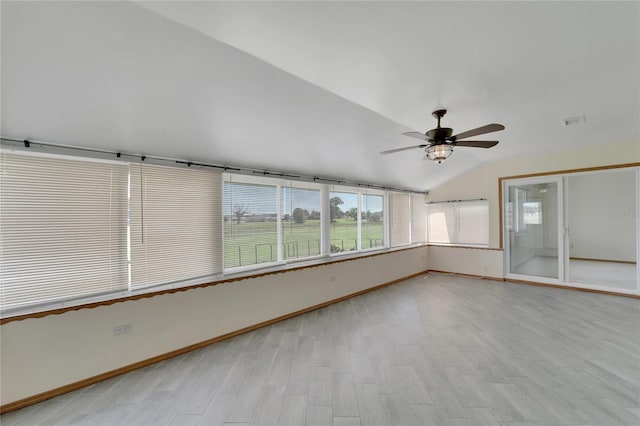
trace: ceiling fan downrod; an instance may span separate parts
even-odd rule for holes
[[[440,122],[441,118],[446,114],[447,110],[445,109],[441,109],[433,112],[432,111],[432,116],[436,118],[437,120],[437,128],[439,128],[441,127]]]

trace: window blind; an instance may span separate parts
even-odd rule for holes
[[[428,210],[428,241],[432,243],[453,243],[457,242],[457,228],[455,203],[439,203],[437,204],[430,204]]]
[[[42,157],[9,153],[1,153],[0,161],[0,306],[5,309],[127,289],[127,165],[56,157]]]
[[[426,216],[425,199],[424,195],[418,194],[411,194],[411,243],[422,243],[426,241],[426,223],[427,219]]]
[[[221,174],[213,170],[192,168],[182,168],[150,165],[130,164],[130,239],[131,261],[131,285],[132,289],[208,276],[222,272],[222,211],[222,187]]]
[[[410,194],[404,193],[390,192],[390,208],[391,212],[390,223],[390,238],[391,246],[397,246],[411,243],[410,242],[410,217],[411,213],[410,206]]]
[[[241,181],[234,181],[234,177],[230,176],[224,183],[224,268],[230,268],[274,262],[278,261],[278,225],[277,220],[278,208],[277,185],[249,183]]]
[[[488,201],[478,201],[473,201],[458,203],[458,220],[459,224],[458,229],[457,243],[465,244],[484,245],[489,243],[489,222]]]
[[[488,234],[489,220],[488,203],[485,199],[475,201],[453,202],[447,202],[430,204],[428,208],[428,241],[432,243],[474,245],[487,245],[489,241],[489,232]]]

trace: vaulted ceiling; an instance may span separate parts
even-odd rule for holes
[[[39,139],[51,142],[337,178],[361,182],[426,190],[489,160],[615,142],[640,140],[640,2],[182,2],[1,2],[2,136]],[[438,108],[449,109],[442,123],[458,132],[493,122],[505,124],[507,130],[475,139],[500,139],[498,147],[487,150],[458,147],[443,165],[421,160],[424,155],[419,149],[383,156],[380,151],[420,143],[399,133],[407,131],[422,131],[436,127],[430,112]],[[586,115],[585,124],[563,127],[562,119]]]

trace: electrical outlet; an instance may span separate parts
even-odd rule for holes
[[[334,276],[330,276],[329,279],[330,282],[334,282],[336,281],[336,277]]]
[[[133,324],[129,323],[127,324],[119,325],[113,327],[113,335],[116,336],[130,333],[132,329],[132,325]]]

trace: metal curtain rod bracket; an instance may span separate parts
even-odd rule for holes
[[[487,199],[485,198],[479,198],[475,199],[457,200],[433,201],[425,203],[427,204],[437,204],[450,203],[463,202],[482,201],[487,201]]]

